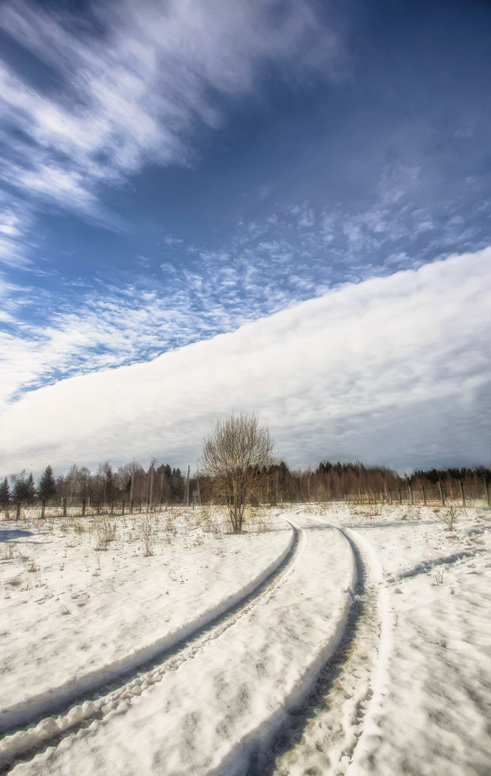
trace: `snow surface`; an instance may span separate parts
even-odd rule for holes
[[[217,515],[203,511],[170,510],[162,515],[99,520],[6,522],[0,524],[0,578],[1,730],[7,731],[0,743],[0,768],[15,774],[227,774],[320,776],[324,774],[486,774],[490,772],[491,625],[491,511],[483,506],[459,510],[454,532],[441,519],[449,510],[414,507],[352,507],[337,504],[326,506],[308,505],[271,511],[240,537],[225,533]],[[105,543],[112,524],[117,525],[113,540]]]
[[[55,520],[15,524],[5,523],[0,535],[5,541],[0,577],[4,593],[1,603],[0,653],[2,657],[0,725],[4,728],[14,716],[7,710],[33,704],[33,699],[88,685],[88,677],[99,680],[132,665],[178,640],[190,629],[212,617],[218,608],[227,608],[237,596],[243,595],[288,548],[291,539],[289,525],[282,520],[274,531],[237,536],[225,535],[215,526],[205,523],[204,529],[193,514],[170,511],[160,515],[90,519],[70,522]],[[103,541],[112,526],[115,538],[108,542]],[[148,549],[142,536],[145,529],[150,531]]]

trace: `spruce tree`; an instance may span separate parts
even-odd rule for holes
[[[28,503],[32,503],[34,499],[35,493],[35,486],[33,476],[31,472],[27,478],[26,485],[26,499]]]
[[[27,501],[28,495],[27,484],[25,476],[25,471],[15,477],[15,480],[13,492],[13,498],[16,503]]]
[[[55,495],[56,491],[56,484],[51,466],[48,465],[44,471],[38,486],[38,494],[42,501],[47,501]]]
[[[7,507],[9,503],[10,491],[9,484],[6,476],[0,485],[0,506]]]

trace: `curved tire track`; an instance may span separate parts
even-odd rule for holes
[[[122,672],[109,682],[105,681],[87,691],[79,692],[62,701],[56,698],[39,714],[26,709],[19,724],[2,732],[0,740],[0,774],[8,773],[17,763],[27,761],[50,746],[56,746],[63,739],[90,725],[95,720],[103,720],[109,713],[113,713],[162,679],[168,671],[177,670],[181,665],[194,657],[197,652],[232,626],[264,597],[268,595],[279,586],[293,566],[303,531],[291,522],[287,521],[292,531],[292,541],[287,553],[265,578],[260,581],[253,589],[229,607],[175,643],[130,669]]]
[[[376,660],[380,645],[381,617],[379,597],[370,561],[362,549],[364,542],[353,532],[330,526],[337,529],[344,536],[351,548],[356,569],[356,584],[342,637],[335,651],[319,670],[313,686],[306,694],[302,702],[286,709],[279,723],[264,737],[258,732],[245,745],[247,764],[228,771],[235,776],[288,776],[292,771],[313,776],[346,774],[358,741],[363,731],[363,722],[368,704],[372,695]],[[295,762],[302,766],[299,771],[295,769]],[[364,675],[360,682],[360,674]]]

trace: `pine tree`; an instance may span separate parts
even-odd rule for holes
[[[7,507],[9,503],[10,490],[7,477],[5,477],[3,481],[0,485],[0,506]]]
[[[51,466],[48,465],[45,470],[42,476],[38,486],[38,490],[39,496],[42,501],[47,501],[55,495],[56,491],[56,484]]]

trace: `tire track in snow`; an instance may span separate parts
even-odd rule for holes
[[[292,533],[292,541],[287,553],[265,578],[260,581],[253,589],[228,608],[171,646],[114,678],[60,703],[55,697],[51,703],[51,708],[41,713],[29,715],[29,709],[25,714],[22,723],[6,731],[0,739],[0,774],[7,774],[17,763],[29,761],[37,754],[57,745],[68,736],[88,727],[96,720],[103,720],[110,714],[122,713],[131,703],[132,699],[139,696],[161,680],[167,672],[176,670],[184,663],[192,659],[200,650],[227,630],[281,584],[293,568],[302,536],[302,530],[288,520]]]
[[[362,547],[366,544],[356,533],[338,528],[351,547],[356,568],[356,583],[344,632],[337,650],[321,668],[312,687],[307,693],[301,703],[286,710],[279,725],[265,738],[249,744],[248,767],[236,772],[249,776],[340,776],[347,773],[358,741],[362,733],[365,714],[372,695],[377,657],[379,652],[383,613],[373,569]]]

